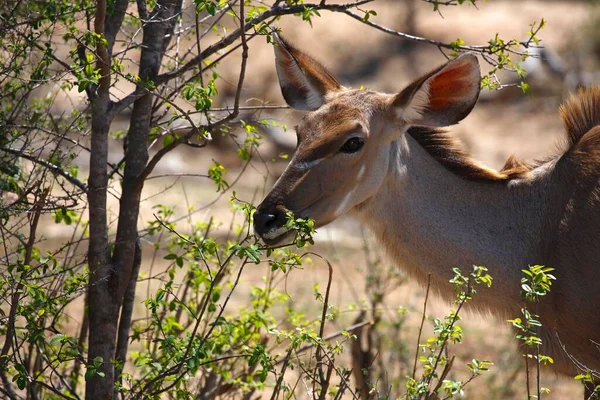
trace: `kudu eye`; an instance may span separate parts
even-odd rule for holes
[[[340,152],[348,154],[355,153],[359,151],[363,146],[364,145],[364,141],[362,138],[358,137],[352,137],[346,141],[340,149]]]

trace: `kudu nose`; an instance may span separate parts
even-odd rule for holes
[[[257,234],[261,236],[267,234],[270,230],[279,228],[285,224],[286,218],[285,211],[278,207],[263,207],[259,206],[255,212],[254,217],[254,229]]]
[[[267,229],[273,226],[277,218],[275,214],[259,212],[257,211],[254,216],[254,221],[255,227],[258,226],[262,228],[266,228]]]

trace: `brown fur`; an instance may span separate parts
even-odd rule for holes
[[[318,228],[351,211],[369,226],[394,260],[423,285],[431,275],[431,288],[451,298],[454,292],[448,282],[451,266],[486,265],[495,279],[490,292],[482,291],[475,306],[505,319],[517,317],[524,302],[519,292],[523,268],[538,263],[554,268],[557,279],[550,292],[536,305],[543,325],[541,332],[544,353],[555,358],[555,371],[573,376],[581,365],[600,371],[600,354],[594,342],[600,342],[600,292],[597,279],[600,257],[598,246],[600,217],[600,88],[586,89],[568,100],[560,111],[566,127],[567,146],[561,153],[533,166],[510,157],[499,172],[474,161],[445,130],[430,128],[456,124],[470,112],[479,94],[479,67],[473,54],[451,61],[414,82],[397,96],[373,92],[338,89],[322,65],[292,49],[295,66],[305,75],[300,77],[283,55],[283,68],[278,68],[284,96],[293,107],[311,97],[319,106],[306,116],[298,128],[299,145],[287,169],[255,213],[255,230],[268,243],[274,244],[286,237],[284,211],[290,210],[302,218],[313,218]],[[342,144],[353,135],[365,139],[364,146],[357,152],[340,152]],[[307,78],[324,81],[297,87]]]
[[[522,178],[535,167],[547,161],[540,162],[532,165],[517,159],[513,156],[509,157],[500,171],[495,171],[480,164],[469,156],[461,147],[458,141],[444,130],[425,127],[411,127],[408,132],[430,155],[453,173],[470,180],[507,181],[514,179]],[[559,109],[562,118],[566,129],[567,147],[563,152],[565,158],[583,162],[579,167],[585,170],[593,166],[593,171],[597,169],[589,158],[592,154],[600,157],[600,146],[597,150],[595,146],[598,141],[588,137],[593,135],[593,128],[600,125],[600,87],[581,89],[577,95],[572,95]],[[549,159],[557,158],[554,156]]]
[[[531,167],[525,163],[517,160],[511,156],[507,161],[504,167],[499,171],[488,168],[480,164],[464,152],[459,144],[460,143],[444,130],[425,127],[411,127],[408,132],[431,156],[450,171],[460,176],[470,180],[483,180],[500,182],[522,177],[531,170]]]
[[[337,91],[341,89],[341,85],[337,80],[329,71],[307,54],[298,50],[293,46],[278,35],[274,35],[276,48],[276,54],[279,54],[277,65],[279,69],[287,71],[296,71],[288,74],[291,79],[285,83],[281,82],[282,94],[288,103],[293,103],[296,107],[313,110],[319,107],[323,103],[317,104],[310,104],[311,92],[316,90],[321,98],[327,93]]]
[[[600,124],[600,87],[586,88],[579,91],[576,95],[572,95],[560,108],[559,111],[563,120],[567,134],[570,149],[576,145],[585,134],[589,132],[592,128]]]
[[[502,168],[500,172],[508,176],[512,176],[516,177],[521,176],[526,173],[530,171],[533,167],[529,164],[523,161],[519,160],[512,154],[507,160]]]
[[[318,63],[309,55],[296,49],[291,43],[279,35],[279,41],[278,45],[283,46],[290,55],[292,59],[295,63],[304,67],[303,71],[315,86],[316,85],[323,94],[340,89],[341,86],[336,77],[332,75],[329,71]]]

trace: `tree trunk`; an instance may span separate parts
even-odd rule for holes
[[[107,47],[99,40],[96,49],[96,68],[100,71],[101,77],[97,88],[91,88],[87,92],[92,94],[91,103],[92,122],[90,168],[88,183],[89,221],[89,240],[88,259],[90,274],[88,292],[89,334],[88,365],[93,364],[95,359],[101,358],[102,364],[95,373],[88,378],[86,384],[86,399],[113,399],[114,367],[112,360],[115,353],[117,325],[120,302],[118,296],[119,278],[111,263],[107,229],[108,147],[108,135],[113,117],[111,101],[109,95],[111,82],[110,71],[112,47],[114,43],[114,35],[108,34],[110,41]],[[127,1],[121,0],[114,4],[114,9],[107,15],[106,0],[98,0],[94,25],[95,33],[105,35],[105,26],[109,25],[113,29],[122,23]]]
[[[114,26],[122,24],[123,1],[116,3],[112,14],[106,17],[106,21],[99,19],[103,5],[99,0],[96,21],[97,28],[102,26],[109,44],[104,60],[99,50],[99,66],[104,67],[103,76],[92,104],[92,136],[89,185],[90,223],[90,246],[88,254],[90,269],[89,302],[90,327],[88,364],[93,364],[95,357],[101,357],[104,363],[99,370],[104,376],[96,374],[88,379],[86,387],[86,399],[113,399],[116,394],[114,387],[116,379],[113,361],[117,356],[120,363],[124,363],[128,340],[121,332],[119,355],[116,354],[117,326],[124,330],[130,326],[132,306],[139,269],[134,267],[141,260],[141,250],[137,248],[139,207],[144,181],[141,175],[148,163],[147,143],[151,125],[153,94],[149,92],[143,93],[134,103],[127,139],[125,163],[116,239],[112,258],[109,251],[106,210],[106,192],[108,184],[107,164],[108,158],[108,134],[113,116],[109,97],[110,77],[110,57],[117,30]],[[143,26],[144,34],[139,73],[141,82],[153,81],[158,74],[164,53],[169,41],[182,4],[181,0],[163,0],[158,2]],[[138,2],[141,17],[145,19],[146,10],[144,2]],[[119,321],[121,306],[126,310]],[[128,304],[122,304],[125,298]]]
[[[114,357],[115,348],[116,326],[115,322],[118,315],[118,303],[115,298],[118,279],[110,261],[107,228],[107,217],[106,210],[108,177],[107,168],[108,144],[108,134],[110,126],[108,93],[97,97],[92,104],[92,130],[89,185],[88,193],[89,209],[89,224],[90,234],[88,256],[88,260],[90,272],[88,301],[89,323],[89,335],[88,364],[92,364],[94,359],[98,357],[102,357],[103,365],[98,369],[104,376],[96,374],[87,380],[86,389],[86,399],[112,399],[112,390],[114,379],[114,369],[110,359]]]

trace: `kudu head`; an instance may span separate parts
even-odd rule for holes
[[[355,90],[342,87],[335,77],[317,61],[277,36],[275,51],[277,72],[283,96],[288,104],[295,109],[308,111],[296,128],[298,144],[290,163],[271,191],[254,213],[254,230],[268,244],[275,244],[287,236],[286,213],[291,210],[297,218],[314,218],[317,227],[328,223],[374,196],[383,184],[389,169],[391,146],[413,125],[439,127],[454,125],[468,115],[477,101],[480,87],[480,72],[477,58],[471,54],[461,55],[415,81],[398,94],[386,94],[365,90]]]

